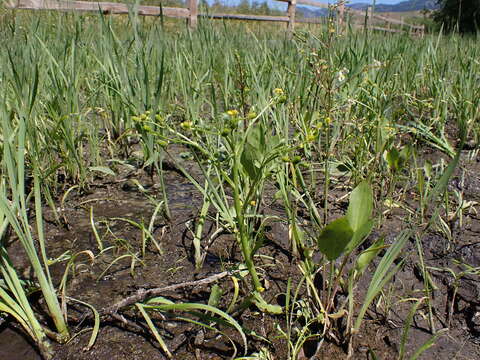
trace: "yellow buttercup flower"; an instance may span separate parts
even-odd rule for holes
[[[237,110],[233,109],[232,110],[228,110],[227,113],[229,116],[234,117],[238,116],[239,112]]]
[[[193,124],[191,121],[185,121],[180,124],[181,129],[188,130],[192,128]]]

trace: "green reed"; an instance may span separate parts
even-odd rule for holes
[[[385,244],[379,238],[363,253],[354,246],[334,255],[325,247],[330,229],[352,228],[352,223],[339,224],[331,212],[333,203],[345,198],[359,184],[369,184],[368,193],[373,193],[370,217],[365,222],[377,220],[371,227],[380,228],[393,206],[408,208],[406,198],[408,191],[419,198],[421,212],[411,212],[410,227],[425,227],[424,218],[434,210],[434,221],[443,224],[454,199],[463,199],[461,193],[451,197],[445,184],[440,165],[420,162],[421,150],[434,149],[455,163],[461,138],[476,147],[480,141],[478,115],[480,108],[480,48],[475,40],[456,36],[433,35],[420,39],[396,35],[349,33],[343,36],[320,27],[310,32],[298,31],[293,40],[273,28],[245,31],[243,24],[202,22],[195,33],[173,24],[175,31],[156,19],[140,19],[133,15],[121,18],[94,15],[0,12],[0,76],[2,169],[3,237],[8,226],[14,227],[28,253],[59,333],[68,338],[64,315],[57,311],[55,287],[48,274],[44,248],[31,245],[42,242],[42,197],[53,209],[59,196],[73,186],[87,190],[95,174],[115,175],[115,164],[133,160],[136,153],[141,152],[141,168],[158,178],[165,217],[170,217],[167,192],[163,179],[163,165],[178,145],[191,154],[200,171],[188,173],[181,164],[177,165],[203,196],[204,204],[199,212],[200,222],[192,246],[198,268],[204,262],[202,228],[206,219],[214,219],[220,230],[233,233],[252,282],[241,307],[252,301],[263,311],[280,312],[260,298],[264,278],[258,258],[264,244],[263,229],[270,220],[285,222],[290,230],[289,247],[303,274],[302,286],[311,297],[310,305],[325,325],[325,336],[346,308],[351,328],[345,338],[358,331],[367,305],[355,321],[351,310],[356,300],[355,285],[366,264],[350,269],[346,259],[377,266],[366,304],[370,304],[388,279],[387,273],[406,239],[402,232],[381,260],[373,261]],[[5,289],[11,310],[21,303],[23,315],[13,315],[40,344],[44,344],[42,326],[29,306],[25,285],[8,262],[8,249],[2,249],[3,278],[12,277]],[[348,303],[337,309],[333,304],[339,289],[348,292]],[[324,295],[318,295],[311,279],[322,272]],[[31,209],[36,215],[37,236],[28,231]],[[325,256],[321,263],[313,261],[312,252],[322,250]],[[280,204],[280,214],[268,214],[270,204]],[[146,320],[151,307],[142,304],[139,308]],[[22,155],[18,150],[20,140],[25,150]],[[358,244],[370,233],[364,231]],[[431,296],[426,284],[425,296]],[[307,329],[301,338],[309,337]]]

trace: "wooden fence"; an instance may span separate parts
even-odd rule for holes
[[[312,18],[296,18],[296,8],[298,4],[328,9],[336,13],[337,25],[341,32],[346,28],[346,23],[355,18],[363,20],[363,25],[356,24],[355,27],[362,27],[372,30],[398,33],[406,32],[410,34],[423,36],[425,30],[424,25],[412,25],[400,20],[385,17],[373,13],[371,6],[365,11],[355,10],[345,6],[345,0],[340,0],[333,6],[313,0],[275,0],[288,3],[286,16],[249,15],[239,14],[204,14],[198,12],[198,0],[186,0],[188,8],[164,7],[139,5],[109,2],[96,2],[65,0],[8,0],[7,7],[12,9],[45,10],[89,12],[101,12],[105,14],[127,14],[132,11],[142,16],[162,16],[186,19],[188,24],[191,28],[196,28],[198,18],[247,20],[280,22],[287,23],[287,29],[289,33],[293,33],[296,23],[319,23],[318,19]],[[378,24],[387,23],[383,27]]]

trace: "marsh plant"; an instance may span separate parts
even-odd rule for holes
[[[426,310],[432,341],[418,351],[424,351],[440,332],[433,316],[431,272],[450,272],[456,287],[463,277],[476,271],[469,268],[458,273],[426,263],[423,249],[425,234],[435,228],[445,239],[445,250],[454,247],[450,220],[462,219],[475,205],[459,187],[453,191],[448,185],[461,161],[462,149],[469,147],[474,158],[478,154],[480,99],[478,90],[480,69],[478,41],[465,37],[437,35],[419,39],[352,32],[342,37],[330,23],[307,32],[299,29],[293,39],[269,27],[251,30],[238,23],[202,23],[196,32],[178,30],[179,24],[140,18],[134,14],[121,18],[111,16],[20,12],[2,16],[0,31],[0,251],[0,312],[9,314],[33,339],[46,359],[54,354],[47,337],[63,343],[75,335],[69,327],[68,305],[74,302],[88,308],[94,325],[87,349],[93,346],[100,327],[100,313],[88,304],[88,299],[72,299],[66,295],[67,283],[78,253],[97,260],[113,252],[118,257],[96,275],[100,282],[122,260],[129,260],[134,282],[136,263],[150,269],[148,245],[153,243],[155,255],[165,260],[163,239],[154,238],[154,219],[160,216],[167,226],[173,226],[175,215],[165,178],[167,166],[193,185],[199,212],[186,222],[193,235],[191,260],[200,273],[213,243],[221,234],[229,233],[240,256],[236,264],[223,264],[231,274],[233,294],[227,294],[222,282],[212,286],[209,302],[174,301],[157,295],[137,302],[128,307],[154,336],[166,356],[175,357],[158,326],[164,313],[231,337],[228,327],[241,336],[230,341],[233,350],[241,343],[246,357],[273,358],[273,348],[266,339],[244,328],[239,315],[248,310],[278,322],[277,333],[289,343],[288,358],[297,359],[306,340],[314,340],[321,345],[332,341],[353,351],[355,336],[361,332],[367,310],[412,253],[419,258],[423,282],[406,318],[400,342],[400,358],[405,358],[409,330],[417,312]],[[59,280],[51,275],[43,215],[48,208],[55,216],[50,226],[69,226],[64,209],[75,193],[79,198],[103,181],[112,186],[144,173],[159,191],[148,191],[137,181],[139,192],[155,209],[149,223],[120,217],[116,220],[134,227],[141,235],[140,245],[115,233],[107,226],[108,238],[97,228],[95,205],[88,206],[93,243],[92,249],[81,249],[64,262],[66,275]],[[296,273],[273,288],[263,260],[270,241],[266,235],[272,222],[286,225],[286,243],[281,246]],[[26,278],[11,262],[11,241],[20,242],[34,275]],[[395,233],[384,234],[393,215],[400,213],[406,219]],[[253,350],[247,341],[254,336],[265,344]],[[214,232],[205,237],[207,224],[213,224]],[[274,303],[279,294],[287,298],[286,303]],[[359,283],[369,283],[364,292],[360,292]],[[415,250],[403,251],[411,241]]]

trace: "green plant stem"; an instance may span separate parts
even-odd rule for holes
[[[237,235],[240,241],[239,241],[246,266],[252,278],[252,283],[255,290],[261,292],[264,290],[261,284],[253,262],[252,251],[250,244],[248,232],[247,234],[242,203],[239,190],[241,186],[239,177],[240,159],[239,149],[235,148],[234,154],[233,175],[233,179],[234,185],[233,189],[234,193],[234,203],[239,234]]]

